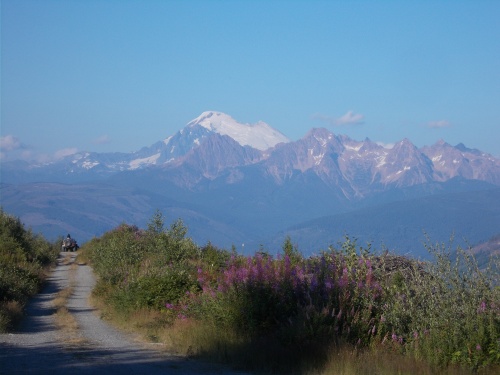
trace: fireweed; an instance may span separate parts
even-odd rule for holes
[[[284,256],[274,257],[261,252],[249,258],[215,248],[210,244],[198,249],[185,235],[185,229],[179,221],[165,231],[160,216],[156,215],[147,231],[139,231],[134,227],[122,226],[87,245],[93,267],[100,277],[97,287],[106,301],[115,301],[116,309],[143,307],[160,310],[167,325],[175,324],[176,320],[185,321],[187,327],[209,327],[225,359],[230,351],[224,339],[238,337],[238,346],[244,342],[257,350],[266,351],[280,343],[288,364],[290,353],[297,359],[306,352],[313,353],[307,358],[316,361],[320,355],[318,351],[345,344],[395,352],[439,365],[459,364],[475,369],[500,362],[500,277],[498,264],[481,271],[473,257],[462,251],[455,257],[438,246],[428,247],[435,260],[426,264],[396,255],[374,255],[347,238],[339,249],[332,248],[318,256],[303,258],[289,241]]]
[[[434,248],[435,263],[424,263],[402,258],[410,266],[403,277],[398,268],[393,274],[386,271],[384,256],[372,256],[366,251],[353,252],[353,244],[349,243],[339,251],[333,249],[318,256],[292,263],[288,256],[274,258],[268,255],[258,254],[252,257],[232,257],[225,268],[218,275],[198,268],[199,293],[188,295],[185,314],[254,338],[273,336],[285,345],[292,344],[306,345],[313,342],[334,345],[347,343],[360,347],[381,347],[443,366],[455,363],[475,368],[500,362],[500,311],[498,274],[490,274],[478,270],[472,257],[463,252],[453,265],[450,256]]]
[[[361,258],[354,264],[350,264],[343,254],[330,252],[297,264],[292,264],[289,256],[273,258],[272,256],[259,254],[248,258],[232,257],[224,271],[216,281],[208,279],[200,268],[198,280],[202,289],[202,293],[194,310],[196,315],[211,319],[215,322],[254,336],[276,334],[286,342],[296,341],[321,340],[328,342],[350,342],[357,345],[369,343],[376,333],[376,315],[381,296],[382,289],[376,280],[370,260]]]

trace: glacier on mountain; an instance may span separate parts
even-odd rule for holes
[[[78,152],[44,164],[32,164],[20,161],[2,164],[2,203],[7,211],[19,215],[37,230],[57,236],[62,229],[77,233],[79,237],[89,239],[123,222],[145,224],[150,214],[159,209],[174,218],[179,217],[186,221],[192,235],[200,245],[209,240],[221,247],[245,242],[247,248],[252,239],[256,249],[281,230],[301,239],[299,245],[307,249],[335,242],[345,233],[370,241],[388,238],[397,239],[406,253],[419,241],[422,228],[430,229],[436,235],[449,236],[451,230],[475,236],[468,239],[475,241],[498,231],[499,206],[500,160],[490,155],[462,145],[453,146],[441,140],[434,145],[418,148],[407,139],[393,144],[381,144],[366,139],[358,142],[345,135],[336,135],[326,128],[313,129],[298,141],[291,141],[262,122],[253,125],[241,124],[222,112],[205,112],[173,135],[132,153],[110,153]],[[456,199],[447,199],[447,193],[459,194]],[[429,201],[427,195],[443,196]],[[349,210],[363,210],[351,215]],[[373,206],[368,212],[363,209]]]
[[[223,112],[207,111],[188,123],[183,129],[161,141],[132,153],[98,153],[80,152],[49,163],[38,165],[7,163],[2,165],[2,178],[4,182],[29,181],[51,179],[55,181],[90,180],[106,178],[122,171],[135,171],[153,169],[171,177],[178,186],[194,186],[202,181],[213,180],[223,176],[233,183],[242,179],[251,164],[251,174],[263,169],[265,178],[271,177],[279,186],[300,174],[307,174],[304,178],[314,176],[333,189],[341,189],[348,198],[358,198],[395,187],[399,188],[432,182],[443,182],[456,177],[485,181],[500,186],[500,161],[492,156],[461,145],[453,146],[441,140],[434,144],[419,149],[406,138],[388,147],[368,140],[356,141],[345,135],[335,135],[325,128],[311,129],[302,139],[292,142],[285,136],[265,123],[241,124]]]
[[[275,146],[280,143],[286,143],[291,142],[287,137],[264,122],[260,121],[254,124],[243,124],[238,122],[230,116],[222,112],[210,111],[206,111],[199,116],[188,123],[186,127],[192,127],[196,125],[200,125],[210,131],[223,135],[227,135],[235,140],[242,146],[250,146],[256,149],[263,151]]]
[[[137,169],[144,165],[153,164],[155,164],[161,154],[159,153],[158,153],[151,156],[144,158],[136,159],[132,160],[129,164],[131,170]]]

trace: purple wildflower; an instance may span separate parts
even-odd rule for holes
[[[481,301],[480,305],[477,310],[478,315],[480,313],[484,313],[486,310],[486,303],[483,299],[483,301]]]

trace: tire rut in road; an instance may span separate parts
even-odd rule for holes
[[[190,360],[153,349],[156,345],[138,342],[135,336],[119,331],[100,319],[95,310],[87,302],[95,282],[95,278],[90,267],[86,265],[77,265],[75,261],[76,253],[61,253],[57,266],[51,275],[43,291],[32,300],[27,309],[26,316],[17,333],[9,334],[0,334],[0,374],[68,374],[137,374],[142,373],[153,374],[176,374],[180,375],[195,374],[243,374],[218,365]],[[57,309],[54,302],[66,289],[72,292],[63,298],[64,302],[60,309],[68,314],[64,319],[75,322],[70,329],[58,320]]]
[[[59,292],[68,287],[68,275],[69,265],[66,256],[60,256],[56,267],[49,277],[42,291],[32,299],[26,308],[24,318],[16,332],[7,334],[0,334],[0,373],[12,374],[19,373],[41,373],[49,369],[57,369],[65,366],[65,364],[71,361],[71,355],[65,351],[60,339],[60,333],[55,324],[55,317],[56,309],[53,303]]]

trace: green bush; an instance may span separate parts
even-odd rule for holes
[[[168,230],[164,228],[162,213],[156,212],[149,223],[147,230],[141,230],[134,226],[124,224],[85,245],[82,250],[86,252],[94,269],[99,276],[98,290],[106,291],[106,295],[113,304],[115,309],[130,314],[134,309],[147,308],[159,310],[164,309],[166,304],[178,304],[187,292],[196,290],[198,284],[196,265],[201,254],[208,254],[210,251],[200,252],[192,240],[186,237],[187,229],[180,220],[175,221]]]
[[[29,297],[37,293],[44,279],[44,269],[55,262],[58,252],[58,244],[51,244],[40,235],[34,235],[30,229],[25,229],[19,218],[6,214],[0,207],[0,332],[12,327],[18,314],[13,314],[12,306],[16,305],[22,308],[27,301]]]
[[[83,247],[83,251],[88,251],[94,270],[100,277],[102,281],[115,285],[121,282],[135,272],[144,258],[147,249],[142,233],[137,227],[125,224],[121,224],[120,226],[104,235],[101,239],[92,241]]]
[[[459,249],[453,258],[443,245],[427,246],[430,253],[434,255],[434,260],[419,267],[415,266],[407,270],[406,278],[397,273],[386,286],[386,296],[381,317],[383,321],[380,332],[402,352],[438,365],[461,364],[474,369],[493,363],[500,363],[500,304],[499,275],[495,272],[488,272],[496,267],[480,270],[476,261],[470,253]]]
[[[191,305],[190,315],[204,324],[218,326],[245,336],[257,345],[264,336],[286,351],[296,347],[312,349],[320,343],[323,348],[347,344],[357,348],[375,348],[398,353],[439,366],[460,365],[474,370],[493,364],[500,364],[500,302],[499,275],[494,264],[484,271],[480,269],[472,256],[467,251],[458,251],[459,256],[453,258],[443,249],[430,246],[429,250],[436,257],[434,262],[422,263],[403,256],[370,254],[370,249],[357,248],[356,242],[347,238],[339,251],[333,248],[319,256],[292,262],[289,251],[283,258],[276,259],[259,253],[253,257],[233,257],[226,268],[222,269],[215,283],[202,270],[200,280],[203,292]]]
[[[176,304],[182,299],[187,291],[196,287],[196,280],[192,277],[187,270],[179,269],[172,269],[162,275],[154,276],[146,276],[138,278],[129,284],[123,287],[115,293],[116,302],[123,307],[142,308],[164,309],[167,303]]]
[[[477,370],[483,367],[500,364],[500,280],[498,262],[482,268],[468,252],[460,250],[454,256],[442,246],[428,246],[435,261],[423,263],[406,257],[389,254],[380,255],[358,245],[347,237],[338,250],[333,247],[317,256],[304,259],[288,237],[283,244],[283,256],[274,257],[262,252],[252,257],[244,257],[209,244],[199,248],[186,236],[187,230],[179,219],[164,229],[162,214],[156,212],[145,231],[125,224],[83,246],[100,279],[95,292],[112,303],[115,309],[129,314],[144,308],[161,312],[162,322],[173,323],[175,319],[191,319],[201,326],[226,333],[213,339],[215,347],[194,350],[199,353],[213,350],[218,358],[237,358],[235,353],[250,352],[253,358],[271,358],[273,353],[282,353],[264,370],[289,369],[292,364],[307,368],[306,361],[322,358],[315,366],[328,356],[328,349],[344,347],[395,353],[438,366],[459,366]],[[224,337],[243,337],[244,346],[235,347],[223,342]],[[256,360],[246,357],[249,366],[257,365]],[[15,257],[16,242],[11,245]],[[285,353],[294,353],[292,361]]]
[[[176,263],[182,263],[191,260],[197,256],[198,248],[190,238],[186,237],[187,229],[180,218],[173,222],[168,230],[164,230],[163,217],[161,213],[157,211],[152,218],[148,225],[148,229],[146,233],[146,240],[149,253],[155,253],[161,255],[164,264]]]

